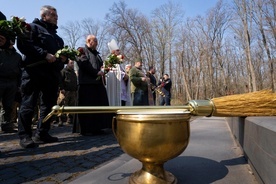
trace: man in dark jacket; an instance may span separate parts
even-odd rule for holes
[[[160,96],[160,105],[163,106],[163,105],[170,106],[171,104],[171,90],[172,84],[171,79],[170,79],[168,74],[164,74],[163,78],[159,80],[158,87],[160,84],[162,88],[161,89],[163,93],[166,96]]]
[[[154,67],[152,65],[151,67],[150,65],[149,70],[147,73],[147,77],[149,77],[150,81],[150,85],[153,98],[154,105],[156,105],[156,93],[154,89],[157,87],[157,83],[156,79],[154,75],[156,71]]]
[[[133,106],[145,106],[149,105],[148,90],[148,84],[149,78],[145,76],[147,75],[142,71],[142,67],[143,63],[142,60],[138,59],[135,62],[135,66],[130,69],[129,74],[131,82],[131,94],[132,98]]]
[[[51,109],[56,103],[57,99],[58,87],[61,77],[60,71],[61,71],[67,58],[56,58],[55,53],[64,47],[64,42],[57,34],[57,22],[58,18],[57,11],[53,6],[43,6],[40,11],[41,20],[36,19],[30,24],[32,33],[28,39],[18,39],[17,42],[18,49],[26,56],[22,63],[23,69],[21,85],[22,97],[21,108],[20,106],[18,121],[18,131],[21,147],[28,148],[36,147],[38,143],[43,143],[58,142],[58,137],[53,137],[48,133],[50,129],[50,119],[43,124],[42,121],[50,111],[51,113]],[[37,127],[37,131],[32,139],[32,119],[38,98],[40,102],[40,116]]]
[[[103,83],[103,78],[105,74],[101,69],[103,65],[103,62],[98,51],[97,52],[98,41],[95,35],[88,35],[86,39],[86,43],[84,47],[80,48],[82,55],[76,59],[79,69],[79,75],[78,106],[108,106],[109,104],[106,89]],[[76,126],[76,132],[80,132],[82,135],[86,135],[102,133],[102,129],[111,128],[112,124],[112,115],[106,114],[78,114],[79,126]],[[79,127],[79,131],[77,129]]]
[[[20,54],[16,52],[15,48],[13,46],[14,42],[14,38],[10,38],[10,36],[5,33],[5,30],[0,30],[0,100],[2,103],[3,108],[2,106],[4,112],[2,121],[0,122],[2,131],[7,133],[14,132],[15,132],[14,128],[14,124],[11,121],[11,116],[13,104],[18,87],[20,79],[20,75],[21,71],[20,66],[21,60],[22,58]],[[6,20],[6,17],[0,11],[0,20]]]

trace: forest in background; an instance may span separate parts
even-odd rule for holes
[[[138,10],[128,8],[125,0],[112,4],[103,21],[95,21],[92,16],[79,21],[73,21],[59,26],[60,35],[64,40],[66,45],[75,48],[85,45],[85,37],[89,34],[95,34],[98,39],[98,49],[104,59],[109,55],[107,44],[114,37],[125,57],[125,62],[133,65],[135,60],[140,57],[143,61],[143,71],[147,71],[149,66],[153,65],[156,69],[156,75],[157,80],[166,73],[170,76],[172,83],[172,104],[178,105],[183,104],[192,99],[205,99],[234,94],[252,92],[264,89],[272,89],[275,93],[276,81],[275,67],[276,47],[276,0],[234,0],[226,2],[221,0],[203,16],[199,15],[195,17],[185,17],[185,12],[180,5],[169,0],[168,2],[152,11],[151,16],[146,16]]]

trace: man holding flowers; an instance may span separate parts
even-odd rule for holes
[[[23,69],[21,86],[22,94],[22,101],[18,118],[18,131],[21,147],[28,148],[36,147],[38,143],[49,143],[58,141],[58,137],[53,137],[48,133],[50,129],[50,120],[43,123],[41,122],[47,114],[51,112],[51,108],[56,104],[58,88],[61,77],[60,71],[64,68],[64,64],[67,60],[67,57],[61,56],[57,57],[55,53],[64,47],[64,43],[61,37],[57,36],[57,23],[58,19],[57,10],[51,6],[46,5],[41,8],[40,13],[41,19],[36,19],[30,24],[31,28],[31,35],[27,38],[17,38],[17,46],[21,53],[25,55],[25,58],[22,63]],[[40,116],[37,127],[37,131],[32,139],[32,118],[38,98],[40,99]]]
[[[87,35],[86,42],[85,46],[78,49],[81,54],[76,60],[79,68],[79,76],[78,105],[81,106],[108,106],[109,104],[106,89],[104,85],[102,80],[106,73],[103,69],[103,61],[100,56],[100,53],[97,51],[98,41],[95,35]],[[78,114],[79,126],[74,126],[79,130],[75,130],[83,135],[86,135],[102,133],[102,129],[111,128],[112,115],[106,114]]]

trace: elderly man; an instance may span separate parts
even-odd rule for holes
[[[78,49],[83,54],[78,57],[76,61],[79,67],[79,87],[78,96],[79,94],[78,103],[79,106],[108,106],[109,104],[106,89],[102,81],[101,77],[105,75],[105,74],[101,69],[103,65],[103,62],[97,49],[98,41],[95,35],[88,35],[86,39],[86,43],[84,47]],[[87,135],[103,133],[102,129],[111,128],[112,116],[105,114],[78,114],[79,126],[79,130],[75,130],[83,135]]]
[[[38,143],[49,143],[58,141],[58,137],[53,137],[48,133],[50,129],[50,120],[43,123],[42,122],[46,115],[51,112],[51,108],[56,104],[58,88],[61,76],[60,71],[64,68],[64,63],[68,58],[56,58],[55,53],[64,47],[64,42],[57,34],[57,23],[58,19],[57,10],[51,6],[42,6],[40,13],[41,19],[35,19],[31,24],[32,33],[29,39],[18,39],[17,42],[18,49],[26,56],[22,63],[24,68],[23,70],[21,87],[22,93],[22,100],[18,118],[18,123],[20,143],[21,147],[28,148],[36,147]],[[40,110],[39,108],[40,116],[35,135],[32,139],[32,119],[38,98],[40,103]]]

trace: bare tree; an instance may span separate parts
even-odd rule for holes
[[[234,1],[236,12],[238,15],[242,23],[243,32],[242,33],[244,44],[244,49],[246,57],[246,61],[248,66],[248,85],[249,91],[257,91],[257,88],[256,79],[254,67],[252,62],[251,53],[251,34],[250,25],[252,25],[252,9],[251,4],[252,6],[252,1],[246,0],[234,0]]]
[[[144,39],[148,34],[149,29],[148,28],[148,22],[147,18],[136,10],[134,9],[127,9],[125,2],[121,1],[118,3],[114,3],[111,8],[109,13],[106,16],[107,23],[112,27],[113,31],[114,34],[123,37],[124,43],[126,45],[130,45],[129,53],[129,58],[138,58],[143,59],[144,57],[143,51],[144,47]],[[147,61],[143,60],[145,64],[145,66],[147,65]]]
[[[184,15],[180,5],[178,3],[174,3],[170,0],[165,4],[154,10],[152,16],[152,27],[153,33],[156,39],[155,40],[155,45],[157,52],[161,56],[159,57],[160,67],[160,71],[161,75],[163,75],[166,69],[171,75],[172,71],[173,54],[173,44],[177,35],[177,30],[179,30]],[[166,61],[169,67],[165,69],[165,65]]]
[[[82,29],[80,29],[80,23],[76,21],[75,22],[71,21],[64,26],[61,26],[60,28],[62,32],[62,35],[66,43],[66,45],[71,46],[69,47],[75,48],[77,47],[82,37]]]
[[[255,20],[259,27],[259,30],[262,36],[261,39],[265,48],[268,60],[270,74],[271,82],[271,87],[274,92],[276,92],[276,76],[275,72],[276,68],[275,58],[273,58],[273,50],[275,53],[276,35],[276,2],[273,0],[258,0],[256,4],[255,5],[256,9]]]
[[[98,40],[98,50],[102,50],[105,54],[106,53],[108,52],[107,43],[106,35],[107,31],[104,27],[102,23],[91,18],[86,18],[82,20],[81,25],[81,26],[83,30],[83,37],[85,38],[87,35],[92,34],[96,36]]]
[[[191,40],[189,40],[190,37],[188,32],[185,28],[184,25],[180,31],[181,35],[180,33],[178,40],[180,40],[174,44],[179,49],[175,51],[176,59],[179,62],[176,62],[176,73],[180,74],[176,77],[176,81],[178,84],[178,88],[176,88],[176,98],[180,99],[181,95],[182,96],[184,101],[187,101],[192,99],[191,93],[193,88],[191,87],[190,82],[192,78],[194,78],[194,76],[192,76],[190,72],[192,71],[191,69],[192,61],[188,58],[191,58],[192,54],[186,54],[192,52],[188,49],[188,45],[190,45],[193,43],[187,43]]]
[[[223,49],[224,39],[226,31],[228,28],[231,17],[231,13],[228,10],[228,6],[227,6],[220,0],[213,9],[212,7],[207,14],[208,38],[208,42],[210,43],[209,48],[210,46],[210,51],[215,56],[211,56],[212,60],[213,60],[214,74],[214,80],[215,80],[217,84],[221,82],[223,84],[219,86],[215,84],[211,86],[213,86],[212,92],[214,96],[225,95],[229,89],[229,87],[227,84],[227,75],[226,77],[227,72],[228,71],[224,69],[226,68],[228,63],[225,62],[224,54],[225,50]],[[211,72],[210,75],[212,75]]]

